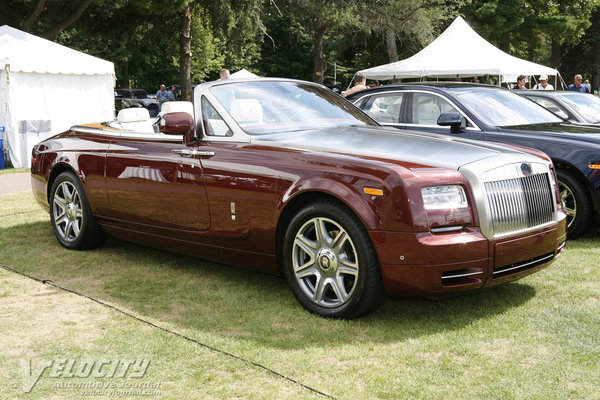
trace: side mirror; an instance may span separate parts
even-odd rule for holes
[[[441,126],[450,126],[452,133],[457,133],[461,132],[463,128],[466,128],[466,122],[458,112],[447,112],[442,114],[438,117],[437,124]]]
[[[188,112],[173,112],[162,115],[159,126],[161,132],[170,135],[183,135],[183,143],[189,143],[194,140],[194,119]]]

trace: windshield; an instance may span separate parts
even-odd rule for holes
[[[252,82],[235,83],[213,86],[210,90],[238,124],[247,134],[257,135],[327,127],[334,127],[356,125],[378,125],[351,104],[330,90],[310,83],[296,82],[258,81]]]
[[[524,125],[532,124],[561,122],[562,120],[541,106],[530,100],[520,96],[507,90],[486,88],[454,88],[451,91],[456,98],[478,118],[486,124],[493,127]]]
[[[577,111],[586,122],[594,124],[600,123],[600,99],[593,95],[581,93],[562,93],[558,95],[572,108]]]

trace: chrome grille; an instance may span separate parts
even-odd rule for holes
[[[516,232],[536,227],[553,221],[554,215],[554,207],[550,183],[547,174],[538,174],[528,176],[485,183],[488,202],[491,213],[494,236]]]

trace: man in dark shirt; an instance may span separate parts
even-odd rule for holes
[[[526,76],[522,75],[519,75],[517,78],[517,84],[513,86],[513,90],[525,90],[528,88],[524,85],[526,85]]]
[[[567,89],[567,90],[572,91],[576,91],[584,93],[590,93],[590,89],[586,86],[582,84],[583,80],[581,75],[577,74],[574,78],[574,84],[570,84]]]

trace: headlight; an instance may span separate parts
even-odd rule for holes
[[[449,185],[445,186],[437,186],[422,188],[421,191],[425,209],[430,210],[439,209],[462,208],[468,207],[465,193],[463,187],[456,185]]]

